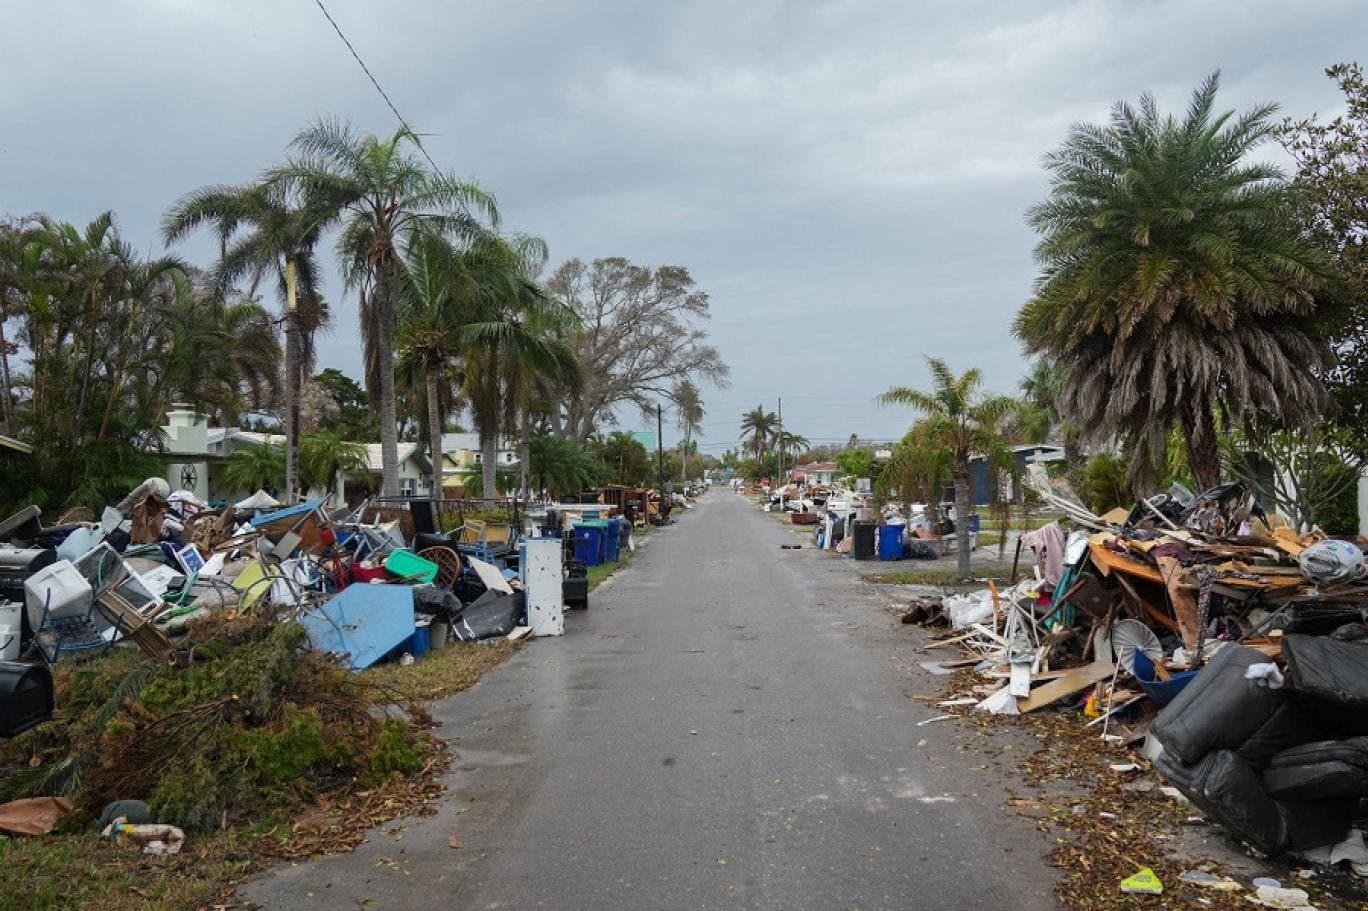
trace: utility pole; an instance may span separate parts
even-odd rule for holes
[[[779,396],[777,413],[778,427],[778,477],[777,482],[780,486],[780,498],[781,514],[784,510],[784,504],[786,485],[784,474],[784,460],[785,446],[782,411],[782,396]]]
[[[658,457],[658,483],[663,509],[665,493],[665,488],[663,464],[663,411],[662,407],[658,402],[657,407],[657,435]]]

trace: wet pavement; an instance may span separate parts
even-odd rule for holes
[[[271,909],[578,909],[601,911],[660,909],[1052,909],[1052,877],[1041,856],[1051,845],[1028,822],[1002,811],[1005,782],[978,768],[958,725],[926,722],[938,713],[907,696],[935,688],[917,677],[914,633],[880,610],[881,588],[857,582],[855,561],[811,550],[780,550],[803,539],[731,492],[713,491],[669,528],[656,531],[626,569],[592,594],[589,612],[570,614],[565,638],[535,642],[472,689],[433,707],[458,755],[436,815],[387,826],[352,854],[284,867],[243,887],[242,897]]]

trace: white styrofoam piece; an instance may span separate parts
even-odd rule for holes
[[[507,594],[512,594],[513,590],[498,568],[491,564],[470,556],[464,556],[465,559],[487,589]]]
[[[562,561],[563,547],[560,539],[528,539],[522,544],[523,557],[520,563],[522,581],[524,585],[528,623],[536,637],[564,634],[563,572]]]

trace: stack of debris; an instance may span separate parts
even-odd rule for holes
[[[1368,797],[1368,594],[1362,541],[1329,539],[1318,531],[1299,533],[1277,514],[1265,513],[1247,487],[1229,483],[1195,497],[1180,486],[1099,517],[1037,473],[1034,480],[1043,497],[1076,527],[1069,535],[1056,523],[1022,538],[1037,562],[1031,578],[1000,591],[996,587],[913,606],[906,621],[949,625],[952,635],[936,645],[957,644],[968,656],[940,667],[971,666],[989,682],[978,686],[977,709],[1000,714],[1030,713],[1056,704],[1080,710],[1107,741],[1124,745],[1146,741],[1145,752],[1172,783],[1234,834],[1268,854],[1338,843],[1364,815],[1359,802]]]
[[[584,579],[564,557],[561,537],[520,540],[514,527],[472,522],[448,534],[415,519],[418,510],[370,507],[327,511],[321,499],[285,506],[262,492],[232,505],[215,508],[157,478],[149,479],[94,521],[69,521],[46,527],[36,506],[0,522],[0,737],[10,737],[49,718],[52,710],[50,665],[128,645],[173,665],[189,665],[195,657],[185,643],[194,623],[218,616],[256,616],[304,626],[314,649],[334,655],[346,667],[360,670],[386,658],[419,657],[450,642],[560,634],[566,590],[578,597]]]

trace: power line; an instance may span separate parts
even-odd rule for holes
[[[315,0],[316,4],[384,101],[403,127],[417,138],[417,132],[409,125],[352,44],[342,31],[321,0]],[[428,153],[421,141],[417,141],[417,146],[424,157],[436,172],[440,174],[441,170]]]

